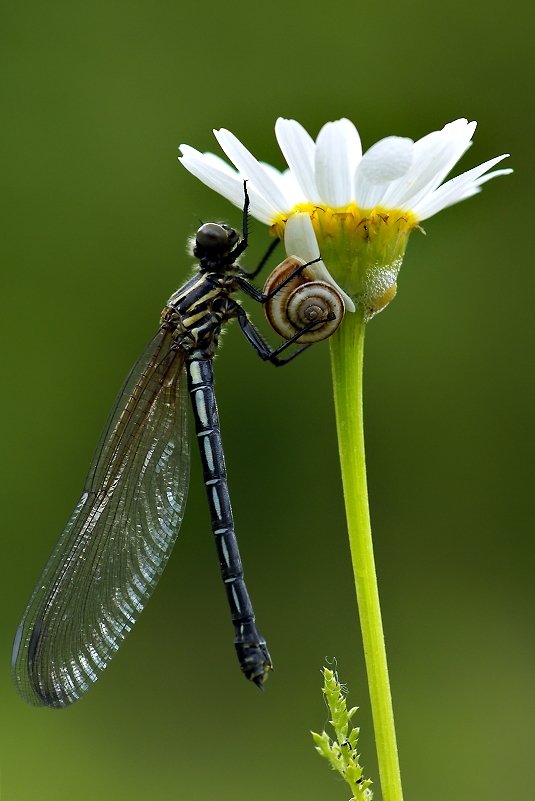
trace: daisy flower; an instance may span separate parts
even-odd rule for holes
[[[460,118],[414,142],[409,138],[390,136],[374,144],[363,156],[358,130],[347,118],[325,124],[315,142],[297,121],[279,118],[275,127],[276,137],[289,168],[282,172],[256,159],[233,134],[223,128],[214,134],[234,168],[213,153],[201,153],[187,145],[181,145],[181,163],[203,182],[241,208],[244,201],[243,180],[247,180],[251,214],[271,227],[271,232],[283,240],[287,254],[310,262],[321,255],[321,261],[308,268],[315,278],[333,283],[342,293],[347,311],[359,312],[347,316],[329,341],[340,459],[352,563],[360,617],[383,798],[403,801],[391,696],[374,559],[367,489],[362,403],[363,395],[362,371],[366,321],[387,305],[396,292],[396,282],[410,232],[436,213],[479,192],[485,180],[511,172],[508,168],[491,171],[507,154],[492,159],[444,183],[443,181],[469,147],[476,125]]]
[[[274,132],[289,168],[283,172],[256,159],[229,130],[213,131],[219,144],[236,169],[213,153],[202,153],[187,145],[180,145],[182,164],[195,176],[239,207],[243,206],[243,180],[247,179],[251,214],[284,241],[286,253],[311,261],[322,255],[322,260],[311,270],[318,280],[327,280],[341,290],[348,311],[362,307],[367,318],[381,310],[395,295],[397,278],[410,233],[423,221],[445,208],[478,193],[482,184],[494,177],[512,172],[509,168],[488,172],[508,154],[496,157],[444,183],[444,179],[470,146],[476,123],[458,119],[414,142],[410,138],[390,136],[378,141],[363,154],[359,134],[352,122],[346,119],[325,123],[315,142],[297,121],[278,118]]]

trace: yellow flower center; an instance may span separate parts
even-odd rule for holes
[[[372,316],[383,308],[394,296],[396,289],[396,281],[405,251],[410,232],[419,225],[411,212],[378,207],[371,210],[361,210],[352,202],[347,208],[335,210],[307,203],[296,205],[290,213],[278,216],[272,225],[271,232],[282,240],[287,220],[295,212],[307,213],[310,217],[323,261],[333,278],[358,305],[363,306],[367,317]]]

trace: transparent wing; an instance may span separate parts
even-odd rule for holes
[[[110,661],[142,611],[167,562],[183,517],[189,477],[188,399],[183,350],[171,350],[172,340],[165,328],[160,330],[133,368],[117,398],[98,444],[82,495],[41,576],[23,616],[14,643],[12,665],[14,683],[23,699],[34,706],[65,707],[79,698],[90,687]]]

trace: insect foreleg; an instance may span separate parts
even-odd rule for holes
[[[286,364],[308,348],[310,344],[303,345],[287,357],[281,358],[278,355],[295,342],[304,334],[313,328],[318,323],[314,322],[308,325],[289,340],[284,343],[278,349],[274,350],[256,327],[249,319],[244,309],[240,307],[238,314],[238,320],[241,328],[246,338],[260,357],[265,361],[269,361],[277,367]]]
[[[244,292],[258,302],[262,304],[266,303],[272,298],[297,275],[301,273],[304,269],[321,260],[321,257],[309,262],[298,266],[277,286],[270,292],[266,294],[263,293],[250,284],[245,278],[238,276],[235,280],[238,287]]]
[[[241,267],[240,268],[242,274],[249,280],[254,279],[261,271],[280,241],[277,237],[270,245],[268,249],[256,268],[252,271],[247,270]]]

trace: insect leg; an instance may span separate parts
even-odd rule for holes
[[[244,196],[243,217],[242,226],[243,234],[241,240],[231,252],[227,258],[229,263],[235,262],[248,246],[248,216],[250,201],[247,189],[247,180],[244,180],[243,184],[244,188]]]
[[[277,237],[270,245],[268,249],[265,254],[256,268],[252,271],[247,270],[242,267],[240,267],[241,272],[245,278],[249,280],[254,279],[260,272],[266,263],[277,246],[281,242]]]
[[[249,283],[244,277],[238,276],[236,279],[236,283],[240,289],[259,303],[264,304],[272,298],[287,284],[297,275],[303,271],[304,269],[321,260],[319,256],[317,259],[297,267],[277,286],[268,294],[264,294]]]
[[[235,646],[242,671],[246,677],[261,688],[272,665],[266,642],[256,627],[254,613],[244,581],[241,561],[234,529],[234,523],[229,496],[217,408],[213,385],[212,359],[194,357],[186,361],[188,384],[194,416],[212,525],[223,579],[235,629]]]
[[[247,180],[244,180],[243,184],[244,192],[243,220],[242,223],[242,238],[243,250],[245,250],[248,245],[248,215],[249,211],[250,201],[247,189]]]
[[[244,309],[240,306],[237,315],[240,326],[245,336],[256,352],[264,361],[269,361],[276,366],[282,366],[289,362],[309,347],[311,343],[303,345],[287,357],[281,358],[278,355],[295,342],[304,334],[323,321],[321,320],[310,323],[296,334],[274,351],[256,327],[249,319]]]

